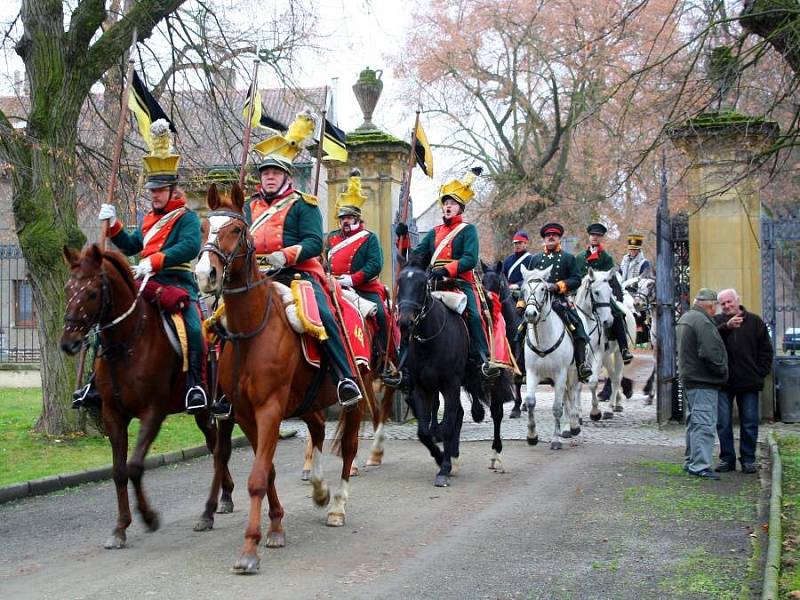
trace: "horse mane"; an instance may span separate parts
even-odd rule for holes
[[[125,256],[120,252],[113,250],[104,250],[103,255],[104,259],[108,260],[122,278],[126,285],[135,293],[138,291],[131,271],[130,264]]]
[[[579,287],[576,291],[575,298],[575,304],[578,306],[582,306],[587,299],[589,291],[589,284],[590,278],[588,274],[583,277],[583,278]]]
[[[407,263],[406,262],[406,267],[412,267],[424,270],[428,268],[428,263],[422,255],[418,254],[412,252],[410,257]]]

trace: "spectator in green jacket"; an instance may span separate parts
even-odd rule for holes
[[[678,372],[685,392],[686,436],[686,450],[684,468],[689,474],[706,479],[719,479],[719,475],[713,471],[711,462],[715,439],[719,391],[728,379],[728,359],[726,349],[713,318],[717,307],[717,293],[713,290],[702,288],[698,293],[690,310],[682,315],[677,325]]]

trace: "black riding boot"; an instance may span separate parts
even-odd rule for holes
[[[592,374],[591,368],[586,363],[586,340],[576,337],[574,340],[575,345],[574,350],[574,355],[579,381],[585,383],[588,381]]]
[[[88,383],[82,387],[77,389],[73,392],[71,408],[76,409],[84,408],[101,407],[102,401],[97,391],[95,383],[95,373],[91,372]]]
[[[627,336],[622,314],[615,314],[611,329],[612,333],[618,344],[624,364],[628,364],[633,360],[633,356],[629,349]]]
[[[189,370],[186,377],[186,389],[185,402],[186,412],[190,414],[195,414],[207,407],[207,396],[202,384],[202,352],[194,351],[189,351]]]

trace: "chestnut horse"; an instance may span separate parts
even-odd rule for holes
[[[126,530],[132,521],[127,488],[128,479],[133,483],[139,511],[149,532],[159,528],[158,514],[151,507],[141,485],[146,455],[167,415],[184,411],[184,379],[181,359],[172,348],[163,330],[158,308],[141,298],[140,286],[132,277],[127,259],[117,251],[102,251],[94,243],[81,253],[64,246],[64,255],[71,271],[65,289],[67,300],[64,329],[60,343],[62,350],[71,355],[78,353],[84,339],[95,325],[99,331],[100,349],[94,364],[97,389],[102,400],[102,420],[112,447],[114,480],[118,504],[117,524],[104,546],[109,549],[122,548],[126,542]],[[221,423],[219,431],[209,425],[208,410],[194,417],[205,437],[206,445],[214,454],[214,477],[204,511],[194,530],[212,529],[220,486],[223,490],[218,512],[232,513],[233,482],[227,466],[231,451],[232,424]],[[135,416],[141,423],[136,446],[128,463],[128,425]]]
[[[313,502],[321,508],[329,504],[330,492],[323,478],[321,455],[326,430],[321,410],[337,402],[336,391],[329,377],[317,380],[318,370],[307,363],[303,356],[300,337],[291,329],[279,294],[270,277],[259,272],[253,239],[243,213],[244,197],[238,185],[234,184],[230,198],[220,196],[213,184],[208,191],[208,237],[195,270],[203,293],[222,294],[225,304],[225,341],[219,363],[219,385],[233,406],[235,419],[252,445],[255,455],[248,481],[248,491],[251,502],[244,544],[232,570],[238,573],[256,573],[260,564],[257,548],[261,538],[261,514],[264,495],[268,498],[270,523],[266,536],[266,547],[278,548],[285,545],[285,534],[282,522],[284,511],[276,491],[274,458],[281,420],[297,415],[306,422],[314,447],[311,478]],[[341,413],[338,432],[342,460],[341,481],[328,511],[327,526],[344,526],[351,466],[358,449],[358,431],[365,401],[359,405]],[[315,381],[319,389],[314,394]]]

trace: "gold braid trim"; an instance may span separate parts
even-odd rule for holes
[[[305,332],[321,341],[327,340],[328,336],[323,326],[314,324],[310,322],[305,313],[305,308],[300,290],[302,280],[297,279],[291,281],[291,290],[297,309],[297,314],[303,326]]]

